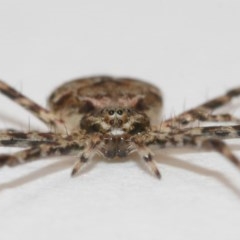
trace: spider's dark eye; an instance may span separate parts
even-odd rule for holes
[[[117,114],[122,115],[123,113],[123,111],[121,110],[117,110]]]
[[[109,115],[113,115],[114,114],[114,110],[110,110],[108,111]]]

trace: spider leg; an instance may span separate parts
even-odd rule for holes
[[[207,149],[214,150],[218,152],[228,159],[239,168],[240,168],[240,161],[232,152],[230,148],[226,143],[222,141],[222,139],[239,138],[240,134],[240,125],[236,125],[234,126],[222,126],[200,127],[194,128],[184,131],[182,137],[183,141],[183,145],[188,145],[188,144],[202,148]]]
[[[222,139],[226,139],[239,138],[240,136],[240,125],[234,125],[232,126],[215,126],[201,127],[197,127],[185,129],[180,130],[180,133],[186,135],[195,136],[212,137]]]
[[[187,138],[190,140],[186,140],[185,138],[184,145],[185,146],[189,146],[196,147],[200,149],[202,148],[204,149],[216,151],[222,155],[240,169],[240,161],[237,156],[235,156],[232,152],[230,148],[225,142],[220,139],[216,138],[207,138],[200,136],[192,137],[194,136]]]
[[[154,160],[153,159],[153,154],[150,150],[150,149],[145,146],[143,148],[143,146],[136,149],[138,150],[138,154],[139,154],[146,164],[147,166],[150,170],[156,177],[160,179],[161,178],[161,174]]]
[[[3,130],[1,131],[0,132],[0,146],[15,147],[24,147],[35,146],[43,144],[43,143],[48,144],[52,144],[57,142],[58,136],[56,133],[52,133],[50,132],[46,133],[42,133],[34,131],[28,132],[24,132],[13,130]]]
[[[224,95],[218,97],[204,103],[195,108],[188,110],[177,116],[169,119],[163,122],[162,125],[163,127],[170,128],[170,130],[174,128],[182,126],[186,126],[190,123],[197,120],[199,121],[222,122],[229,122],[229,121],[233,122],[240,123],[240,119],[235,117],[230,114],[212,114],[213,111],[227,104],[235,97],[236,97],[240,96],[240,88],[236,88],[229,91]]]
[[[219,139],[211,138],[203,140],[201,139],[196,139],[196,143],[198,140],[202,148],[213,150],[220,153],[222,155],[227,159],[231,161],[234,165],[240,169],[240,162],[238,158],[234,155],[229,147],[226,143]]]
[[[84,148],[83,147],[83,146],[78,144],[74,142],[69,142],[68,144],[62,145],[54,145],[44,144],[27,149],[19,151],[11,155],[5,154],[1,154],[0,157],[0,167],[5,166],[3,165],[11,166],[11,167],[15,166],[39,159],[39,158],[43,158],[57,156],[71,155],[75,154]]]
[[[91,153],[89,152],[91,151],[89,148],[88,152],[89,151],[88,153],[82,153],[79,159],[79,160],[76,161],[73,167],[71,174],[71,176],[76,176],[78,172],[79,172],[83,165],[85,165],[89,160],[90,159],[94,156],[95,152],[93,152],[93,149]]]
[[[42,107],[16,90],[1,80],[0,81],[0,92],[24,108],[29,111],[33,114],[39,119],[46,124],[54,127],[57,129],[61,129],[65,128],[63,120],[57,118],[53,113],[46,109]]]
[[[137,152],[148,168],[156,177],[160,179],[161,178],[161,174],[153,158],[154,156],[153,152],[151,150],[148,146],[148,145],[152,144],[151,141],[154,141],[155,136],[151,134],[152,132],[149,134],[150,133],[144,134],[140,134],[132,137],[130,141],[131,141],[131,143],[129,147],[129,153],[136,152]]]
[[[183,130],[178,133],[166,134],[162,134],[162,135],[158,133],[154,134],[148,134],[144,136],[146,146],[147,145],[157,145],[161,148],[182,147],[193,147],[199,149],[206,149],[213,150],[219,153],[232,162],[236,166],[240,169],[240,160],[232,152],[230,148],[226,143],[221,140],[221,138],[234,138],[239,137],[239,133],[240,125],[228,127],[209,127],[195,128]],[[218,135],[222,135],[221,137]]]
[[[84,165],[90,160],[98,153],[100,153],[100,149],[103,143],[98,135],[94,135],[96,136],[91,136],[93,137],[85,142],[86,146],[81,154],[79,158],[75,163],[71,173],[71,176],[74,176],[79,172],[83,165]]]

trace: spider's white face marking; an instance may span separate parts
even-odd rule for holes
[[[231,99],[240,95],[240,87],[229,91],[225,95],[218,97],[179,115],[161,122],[156,127],[150,124],[155,122],[162,107],[162,101],[161,92],[154,86],[145,82],[128,78],[115,78],[107,76],[96,76],[68,82],[55,90],[51,95],[48,102],[51,110],[45,109],[0,80],[0,92],[8,97],[32,113],[46,124],[52,126],[53,132],[39,132],[35,131],[25,132],[13,130],[0,130],[0,145],[7,146],[15,146],[27,148],[12,155],[0,154],[0,166],[6,165],[13,166],[46,157],[63,155],[80,156],[72,171],[72,175],[76,174],[82,166],[96,154],[112,159],[125,157],[133,152],[137,152],[155,176],[160,177],[160,173],[153,159],[154,154],[149,147],[156,144],[159,148],[180,147],[189,146],[195,148],[201,148],[215,150],[224,156],[240,169],[240,162],[230,149],[222,140],[228,138],[240,138],[240,130],[239,119],[229,114],[213,114],[214,110],[231,101]],[[199,127],[192,127],[191,123],[196,121],[203,122],[226,122],[235,123],[235,125],[225,126]]]
[[[116,128],[112,129],[110,133],[114,136],[119,136],[124,134],[125,132],[120,128]]]

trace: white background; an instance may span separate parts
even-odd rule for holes
[[[156,84],[163,90],[165,98],[165,108],[164,115],[168,117],[190,107],[194,106],[233,87],[240,85],[240,2],[232,0],[204,0],[200,1],[184,0],[113,1],[107,0],[66,1],[46,0],[39,1],[21,0],[0,0],[0,77],[20,91],[44,106],[46,98],[54,88],[65,81],[80,76],[102,74],[137,77]],[[74,179],[69,177],[73,159],[39,161],[13,169],[3,168],[0,172],[0,239],[85,239],[140,239],[202,239],[235,240],[240,239],[240,172],[218,154],[207,152],[183,151],[170,151],[172,158],[155,155],[164,179],[159,181],[153,177],[136,161],[109,163],[101,161]],[[3,96],[0,96],[0,128],[6,128],[47,130],[47,128],[27,112]],[[1,148],[1,152],[10,153],[9,149]],[[235,111],[235,115],[240,116],[240,112]],[[240,156],[239,151],[234,152]]]

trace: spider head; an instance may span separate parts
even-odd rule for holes
[[[131,108],[111,107],[107,107],[90,113],[83,116],[80,123],[80,127],[90,133],[95,132],[108,133],[112,135],[121,135],[126,133],[131,134],[136,134],[144,131],[148,129],[150,125],[150,122],[148,117],[145,113],[139,112]]]

